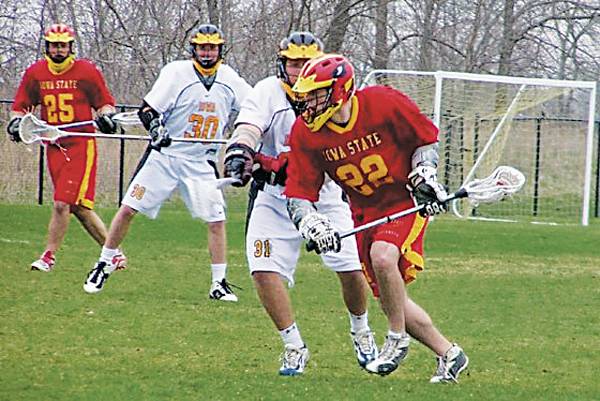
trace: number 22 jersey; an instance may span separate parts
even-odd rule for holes
[[[317,132],[310,131],[299,117],[293,125],[289,141],[291,149],[285,195],[315,201],[326,173],[344,189],[348,196],[355,221],[360,222],[369,221],[411,207],[413,203],[406,188],[407,177],[411,170],[411,160],[414,150],[418,147],[437,142],[438,129],[407,96],[392,88],[375,85],[358,91],[352,99],[352,110],[350,119],[345,126],[336,125],[331,119]]]

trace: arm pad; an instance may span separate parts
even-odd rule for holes
[[[287,201],[287,207],[288,213],[294,225],[298,228],[302,219],[306,216],[317,211],[313,203],[307,200],[298,198],[289,198]]]
[[[149,131],[151,127],[151,122],[155,119],[159,119],[160,115],[157,111],[152,108],[146,103],[144,102],[138,110],[138,116],[143,125],[145,129]]]

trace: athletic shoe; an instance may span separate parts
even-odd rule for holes
[[[451,348],[446,352],[444,356],[437,356],[437,367],[436,372],[430,380],[430,383],[458,383],[458,378],[461,372],[467,368],[469,361],[469,359],[461,348],[457,344],[453,344]]]
[[[408,352],[408,348],[410,341],[410,337],[406,334],[399,337],[393,337],[387,336],[381,352],[376,359],[366,364],[365,368],[368,372],[377,374],[384,376],[393,372],[405,358]]]
[[[38,260],[34,261],[31,265],[31,270],[37,270],[45,272],[50,272],[53,268],[55,264],[55,259],[54,255],[50,250],[46,250],[41,256]]]
[[[233,292],[231,286],[235,287],[235,286],[227,282],[225,278],[221,281],[215,281],[213,282],[209,291],[209,298],[215,300],[234,302],[237,302],[238,300],[237,296]]]
[[[283,376],[295,376],[303,374],[305,368],[310,355],[310,354],[306,346],[299,348],[290,344],[286,344],[284,351],[281,357],[282,365],[278,373]]]
[[[86,292],[91,294],[100,292],[103,288],[106,281],[114,269],[110,269],[109,265],[105,262],[99,260],[95,265],[93,269],[89,272],[85,282],[83,288]]]
[[[114,256],[113,257],[111,263],[115,266],[115,270],[123,270],[127,268],[127,258],[122,251],[118,250],[117,251],[118,253]]]
[[[373,332],[367,328],[360,331],[356,333],[351,333],[351,335],[358,363],[361,368],[365,368],[368,363],[377,358],[378,354],[378,349],[376,344],[374,338]]]

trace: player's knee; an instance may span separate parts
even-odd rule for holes
[[[71,205],[68,204],[62,201],[55,201],[53,205],[53,207],[56,213],[62,214],[66,214],[71,212]]]
[[[118,212],[118,216],[119,215],[123,218],[130,220],[130,219],[137,214],[137,210],[133,209],[133,208],[127,205],[122,205]]]

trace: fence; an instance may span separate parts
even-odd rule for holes
[[[12,143],[5,134],[0,134],[0,151],[3,156],[0,160],[0,167],[3,172],[0,182],[0,202],[7,203],[34,203],[41,204],[51,201],[52,191],[45,165],[44,148],[40,146],[32,146],[28,147]],[[114,206],[119,204],[128,181],[132,174],[146,146],[145,141],[131,141],[111,139],[98,140],[98,167],[96,204],[103,206]],[[600,130],[600,121],[596,121],[595,128],[596,158],[594,164],[594,175],[595,189],[592,206],[592,214],[595,218],[600,216],[600,150],[599,134]],[[11,100],[0,99],[0,128],[4,133],[8,119]],[[535,120],[537,143],[535,159],[539,160],[540,150],[539,146],[544,127],[541,120]],[[530,211],[534,217],[537,212],[537,196],[534,196]],[[118,111],[125,111],[139,107],[132,105],[117,105]],[[142,128],[128,127],[128,132],[141,133]],[[537,174],[540,168],[535,168]]]

